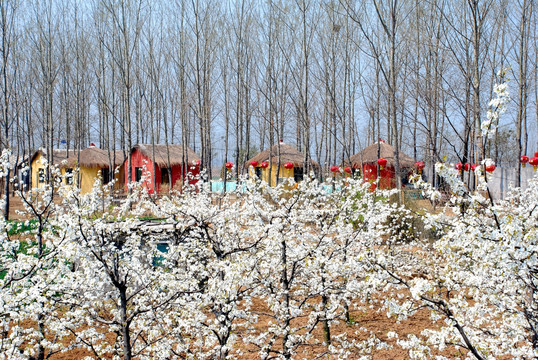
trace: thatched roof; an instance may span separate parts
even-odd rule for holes
[[[63,149],[53,149],[53,164],[62,167],[77,167],[75,166],[90,168],[109,168],[109,154],[107,150],[100,149],[96,147],[89,147],[79,151],[80,153],[76,150],[72,149],[67,150]],[[124,159],[123,151],[119,150],[111,150],[110,156],[113,158],[115,154],[115,166],[119,166],[123,163]],[[32,157],[32,161],[38,153],[41,153],[43,157],[47,158],[47,152],[43,149],[38,149]]]
[[[163,167],[167,167],[169,163],[168,160],[168,152],[171,166],[183,164],[183,153],[184,149],[182,145],[146,144],[138,144],[133,147],[133,149],[138,149],[142,154],[150,159],[153,159],[153,149],[155,152],[155,162],[158,166]],[[191,148],[187,147],[185,155],[188,162],[191,163],[194,161],[200,160],[200,158]]]
[[[66,150],[64,149],[54,149],[53,152],[53,159],[52,164],[55,165],[61,166],[62,165],[64,161],[68,161],[73,158],[76,158],[76,151],[73,149]],[[47,158],[47,153],[46,149],[41,148],[37,150],[36,150],[32,156],[30,161],[34,161],[34,160],[38,154],[40,154],[45,158]]]
[[[394,166],[394,147],[386,143],[379,143],[380,150],[380,154],[378,157],[378,143],[373,144],[367,147],[356,154],[350,157],[351,164],[355,167],[360,167],[361,164],[368,163],[375,163],[379,158],[383,158],[387,159],[387,165]],[[400,167],[403,168],[412,167],[414,163],[413,159],[407,155],[399,151],[399,157]]]
[[[119,166],[123,163],[125,159],[123,151],[119,150],[110,150],[110,155],[108,150],[101,149],[96,147],[88,147],[88,148],[81,150],[79,156],[79,166],[89,168],[108,168],[111,160],[115,160],[115,166]],[[77,163],[77,157],[75,152],[75,157],[68,160],[68,166],[74,167]]]
[[[259,153],[245,163],[243,167],[247,168],[253,160],[259,163],[264,162],[269,162],[270,154],[271,154],[272,161],[273,165],[278,163],[278,148],[280,145],[280,160],[281,164],[288,162],[294,163],[294,167],[304,167],[304,154],[300,152],[295,148],[289,145],[284,143],[273,145],[271,149],[267,149]],[[311,159],[311,166],[319,168],[319,164],[315,161]]]

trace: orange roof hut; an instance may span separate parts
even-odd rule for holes
[[[294,177],[296,182],[303,180],[305,168],[305,155],[297,150],[296,148],[281,141],[279,144],[273,145],[270,149],[266,149],[248,160],[244,165],[245,168],[249,168],[249,174],[252,176],[256,175],[260,179],[267,182],[271,185],[277,184],[277,169],[279,179]],[[320,166],[316,161],[310,160],[310,169],[319,170]]]
[[[390,189],[396,187],[396,180],[394,147],[384,142],[380,142],[371,145],[350,157],[349,161],[353,169],[360,169],[365,181],[374,182],[377,178],[378,166],[380,175],[379,186],[382,189]],[[398,157],[401,171],[399,176],[404,177],[408,176],[415,160],[400,151]],[[382,161],[382,165],[378,163],[378,159],[385,159],[386,163]]]

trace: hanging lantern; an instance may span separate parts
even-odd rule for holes
[[[227,162],[226,161],[225,166],[228,170],[231,170],[233,167],[233,163],[231,162]]]
[[[294,168],[294,164],[290,162],[288,162],[284,164],[284,168],[287,169],[292,169]]]
[[[195,170],[197,166],[198,167],[199,167],[201,163],[201,161],[199,160],[193,160],[192,162],[193,166],[190,166],[191,171],[192,170]]]
[[[469,171],[470,169],[470,165],[469,163],[465,163],[464,167],[464,171]]]
[[[423,169],[425,168],[425,163],[423,161],[419,161],[414,164],[414,165],[417,170],[419,174],[421,174]]]
[[[383,158],[379,158],[377,161],[377,163],[380,167],[380,170],[384,170],[382,169],[386,166],[387,162],[387,159]]]
[[[490,164],[486,166],[485,169],[487,172],[492,173],[496,168],[495,164]]]
[[[336,166],[331,166],[330,171],[334,173],[336,173],[340,171],[340,168],[339,167],[335,165]]]
[[[250,164],[252,167],[257,167],[258,166],[258,162],[256,161],[251,161]]]
[[[262,169],[266,169],[269,165],[269,163],[267,162],[262,162],[260,165],[260,166]]]
[[[479,164],[472,164],[470,167],[473,172],[479,167]]]
[[[529,160],[529,164],[533,166],[534,171],[536,171],[536,170],[538,166],[538,157],[536,152],[535,155],[535,156]]]
[[[349,167],[345,167],[344,170],[346,173],[351,174],[352,172],[352,171],[351,167],[347,166]]]
[[[458,173],[462,173],[461,172],[463,168],[463,164],[460,162],[459,162],[455,164],[455,167],[458,171]]]
[[[529,157],[525,155],[523,155],[520,157],[520,161],[523,168],[525,168],[527,162],[529,162]]]

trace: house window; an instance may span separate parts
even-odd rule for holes
[[[169,245],[166,243],[158,243],[157,246],[157,252],[153,257],[153,262],[152,262],[154,267],[162,267],[165,260],[165,254],[168,254],[169,250]]]
[[[109,168],[104,168],[101,170],[102,180],[102,184],[105,185],[109,183],[111,179],[110,178],[110,172]]]
[[[41,168],[39,168],[38,171],[38,182],[40,183],[44,183],[45,181],[45,169]]]
[[[262,176],[262,172],[264,170],[260,167],[256,167],[255,170],[255,174],[260,180]]]
[[[65,183],[68,185],[72,185],[73,183],[73,169],[69,168],[67,168],[65,172]]]
[[[143,171],[142,167],[136,167],[135,170],[135,181],[138,182],[142,179],[142,171]]]
[[[303,180],[304,174],[304,168],[302,168],[294,167],[294,178],[295,182],[299,182]]]
[[[161,171],[161,184],[169,184],[170,182],[170,169],[168,168],[162,168]]]

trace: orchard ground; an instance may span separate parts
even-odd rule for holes
[[[351,308],[350,313],[352,321],[348,324],[341,320],[338,324],[331,325],[331,330],[334,335],[345,333],[351,339],[364,340],[368,338],[367,334],[371,333],[383,341],[392,346],[392,348],[374,350],[371,355],[371,360],[400,360],[409,359],[408,351],[398,346],[395,339],[391,339],[386,335],[390,331],[394,331],[403,336],[410,334],[418,335],[425,329],[437,328],[436,324],[430,319],[429,311],[425,309],[419,311],[408,319],[400,322],[393,317],[389,317],[382,311],[373,307],[367,311],[358,310]],[[323,355],[325,348],[320,347],[305,346],[299,349],[294,359],[332,359],[333,357]],[[92,353],[84,349],[75,349],[52,355],[49,359],[56,360],[70,360],[81,359],[85,357],[92,357]],[[259,359],[259,354],[250,346],[239,341],[234,347],[234,351],[240,349],[241,355],[234,354],[232,358],[247,360]],[[463,358],[467,352],[455,347],[449,347],[445,352],[433,352],[451,358]],[[262,316],[255,326],[256,331],[263,332],[270,320]],[[253,311],[266,311],[267,307],[263,301],[258,299],[254,301]],[[316,338],[321,342],[323,336],[320,323],[319,329],[314,332]],[[106,339],[113,342],[116,336],[112,333],[108,333]],[[23,326],[32,326],[32,322],[28,322]],[[350,357],[352,359],[361,354],[355,354]],[[112,359],[112,356],[104,358]]]
[[[442,164],[437,169],[455,189],[445,208],[425,206],[426,201],[406,199],[405,207],[396,206],[395,192],[373,192],[359,179],[350,181],[339,193],[326,194],[316,182],[305,181],[292,190],[284,184],[274,189],[253,181],[246,193],[219,196],[198,189],[156,199],[141,189],[119,202],[96,187],[87,197],[72,191],[63,199],[57,196],[49,209],[51,193],[43,192],[43,201],[34,196],[35,207],[50,212],[39,217],[41,226],[5,224],[2,247],[4,320],[9,348],[21,353],[20,359],[44,352],[54,358],[75,358],[95,354],[100,358],[138,358],[187,358],[252,359],[272,357],[293,358],[412,359],[495,358],[523,358],[536,353],[532,333],[525,324],[535,321],[534,301],[522,287],[534,288],[535,247],[538,200],[534,189],[516,191],[509,200],[495,205],[480,193],[469,192],[453,168]],[[425,183],[419,184],[430,199],[442,199],[444,195]],[[13,199],[12,208],[21,207],[20,199]],[[530,272],[530,283],[520,275]]]
[[[350,309],[351,322],[339,321],[331,325],[331,332],[333,336],[345,333],[348,339],[365,340],[373,334],[379,339],[389,344],[391,348],[382,348],[374,350],[370,355],[373,360],[409,359],[408,351],[395,344],[397,340],[386,335],[390,332],[395,332],[404,337],[410,334],[419,335],[425,329],[439,328],[431,319],[429,310],[425,309],[420,310],[406,320],[398,321],[393,317],[389,317],[380,307],[372,306],[359,308],[352,305]],[[294,357],[295,359],[333,358],[328,355],[324,355],[326,347],[322,346],[314,346],[309,345],[300,347]],[[240,340],[233,346],[233,358],[254,360],[259,358],[258,350]],[[28,215],[21,215],[24,209],[23,203],[20,197],[13,195],[10,199],[10,218],[14,221],[24,221],[30,219]],[[58,360],[79,359],[86,357],[92,357],[92,353],[85,349],[78,348],[69,351],[56,353],[49,358]],[[429,200],[419,200],[406,198],[406,205],[414,211],[422,212],[432,212],[436,211]],[[450,358],[463,358],[468,351],[452,346],[442,352],[432,351],[436,354],[441,354]],[[255,299],[251,311],[261,314],[267,314],[270,310],[262,299]],[[255,332],[262,333],[272,319],[264,315],[260,315],[257,322],[253,328]],[[320,322],[313,334],[319,343],[323,343],[323,335]],[[116,337],[115,333],[106,333],[106,341],[114,342]],[[23,324],[24,327],[31,327],[36,325],[32,321],[28,321]],[[56,196],[55,203],[61,203],[61,196]],[[362,354],[353,354],[350,358],[358,357]],[[379,292],[378,296],[382,298],[385,294]],[[66,344],[73,338],[64,340]],[[299,325],[301,319],[294,321]]]

